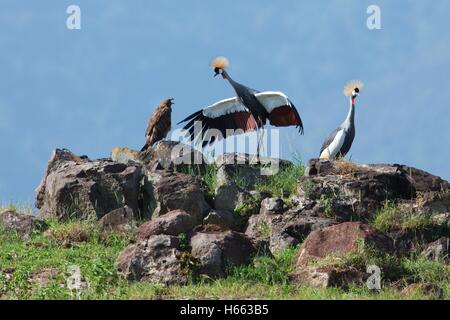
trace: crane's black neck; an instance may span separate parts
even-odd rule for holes
[[[236,84],[236,83],[230,76],[227,72],[226,70],[222,70],[222,77],[230,82],[231,85]]]
[[[224,70],[222,72],[222,77],[228,81],[231,85],[235,91],[238,96],[240,96],[244,90],[245,87],[239,83],[233,80],[228,73]]]
[[[354,127],[355,109],[355,99],[354,97],[350,97],[350,105],[348,114],[343,124],[343,127],[346,128]]]

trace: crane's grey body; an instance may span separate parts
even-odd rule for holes
[[[329,135],[323,144],[320,153],[320,159],[327,160],[332,160],[338,157],[344,157],[349,151],[351,147],[354,140],[355,134],[355,125],[354,121],[355,113],[355,108],[354,101],[351,97],[350,102],[350,108],[347,117],[343,123]]]
[[[258,127],[262,127],[264,124],[268,116],[268,112],[258,99],[256,98],[255,93],[259,93],[259,91],[249,88],[233,80],[224,69],[223,71],[223,75],[225,79],[227,79],[235,91],[237,96],[242,102],[245,107],[250,111],[255,119]]]

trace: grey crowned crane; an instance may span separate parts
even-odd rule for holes
[[[222,133],[221,137],[206,135],[206,139],[203,140],[203,147],[214,142],[219,138],[224,138],[228,137],[230,130],[235,130],[234,135],[255,131],[258,129],[262,130],[267,121],[272,125],[277,127],[296,126],[303,135],[303,124],[299,114],[295,106],[284,93],[275,91],[267,91],[261,92],[251,89],[236,82],[231,78],[225,70],[229,64],[227,59],[223,57],[219,57],[214,59],[211,65],[215,71],[215,76],[220,75],[230,83],[236,92],[236,97],[231,98],[219,101],[191,115],[178,124],[187,122],[184,129],[189,131],[190,140],[194,140],[199,134],[194,128],[196,123],[201,122],[201,131],[203,138],[208,129],[216,129]],[[258,144],[258,155],[259,153],[259,142]]]
[[[333,160],[337,158],[344,157],[349,151],[352,145],[355,135],[355,123],[354,119],[355,113],[355,101],[364,85],[361,81],[351,81],[344,87],[344,95],[348,96],[350,100],[350,106],[348,114],[344,122],[328,136],[323,145],[320,152],[320,160]]]

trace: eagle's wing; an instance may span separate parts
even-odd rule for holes
[[[152,135],[153,131],[154,128],[158,121],[160,117],[160,113],[158,109],[155,110],[155,111],[149,119],[148,122],[145,135],[146,137],[150,137]]]

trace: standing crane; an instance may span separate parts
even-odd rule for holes
[[[191,115],[178,124],[187,122],[184,129],[189,131],[190,140],[194,140],[198,135],[194,130],[196,122],[201,121],[202,135],[209,129],[217,129],[222,133],[222,137],[226,137],[226,133],[227,129],[238,130],[237,134],[255,131],[259,129],[263,130],[265,124],[269,119],[270,124],[277,127],[296,126],[303,135],[303,124],[299,114],[295,106],[284,93],[275,91],[267,91],[261,92],[249,88],[234,81],[229,75],[226,70],[229,64],[228,60],[224,57],[216,57],[210,65],[214,68],[215,76],[220,75],[231,84],[235,91],[236,97],[226,99],[217,102]],[[203,147],[216,141],[216,136],[208,136],[203,142]],[[258,156],[259,152],[260,141],[258,141]]]
[[[168,133],[171,129],[171,116],[173,101],[175,99],[164,99],[155,110],[149,119],[146,131],[146,143],[140,152],[142,152],[153,146],[156,142],[160,141],[165,138]]]
[[[350,106],[348,114],[346,118],[342,124],[330,134],[324,142],[320,152],[320,160],[333,160],[337,158],[345,157],[352,145],[355,135],[355,123],[354,119],[355,115],[355,101],[364,85],[361,81],[350,81],[344,88],[344,95],[350,98]]]

